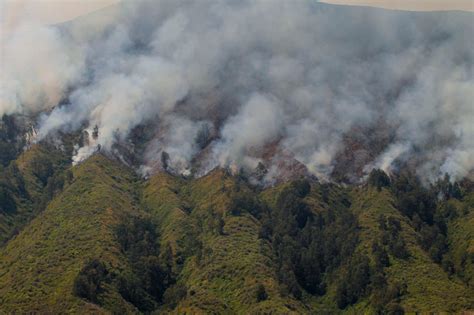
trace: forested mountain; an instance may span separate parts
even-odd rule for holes
[[[474,313],[474,57],[472,12],[408,12],[325,4],[314,0],[124,0],[97,12],[55,25],[36,25],[28,15],[0,37],[0,314],[341,314]]]
[[[383,171],[374,170],[365,184],[349,186],[320,182],[313,178],[302,178],[266,188],[252,185],[244,175],[231,175],[226,169],[215,169],[205,176],[194,179],[160,172],[145,180],[120,162],[99,152],[81,164],[71,168],[65,153],[45,144],[37,144],[13,159],[1,169],[1,195],[0,304],[3,312],[72,313],[225,313],[229,314],[338,313],[460,312],[474,309],[474,184],[468,180],[452,183],[446,178],[429,187],[424,186],[409,172],[388,177]]]

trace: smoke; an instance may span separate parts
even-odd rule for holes
[[[248,156],[252,149],[256,150],[279,136],[283,126],[283,118],[280,106],[277,99],[270,99],[269,97],[259,94],[255,94],[241,107],[236,115],[229,117],[221,132],[221,138],[213,147],[213,154],[220,165],[225,165],[234,164],[252,167],[256,167],[258,162]]]
[[[380,169],[389,174],[393,172],[394,162],[398,159],[404,154],[408,152],[410,148],[408,144],[402,143],[394,143],[387,148],[384,153],[379,156],[372,164],[366,165],[365,170],[366,173],[375,168]]]
[[[393,135],[389,144],[367,155],[365,171],[377,166],[389,171],[402,163],[415,163],[420,176],[430,181],[446,172],[459,179],[474,169],[474,96],[472,66],[474,49],[470,35],[474,30],[471,13],[405,13],[363,8],[337,7],[308,1],[185,1],[144,1],[126,2],[118,5],[112,23],[97,23],[97,13],[91,23],[86,17],[65,25],[16,32],[5,42],[3,63],[6,70],[1,95],[0,114],[44,112],[39,119],[39,138],[45,138],[59,131],[99,128],[98,138],[77,151],[74,161],[79,162],[94,152],[97,145],[110,152],[116,144],[128,141],[137,126],[148,126],[155,135],[146,142],[142,159],[143,169],[149,169],[160,163],[163,151],[169,155],[169,169],[182,173],[198,167],[197,173],[203,173],[217,166],[231,166],[252,170],[261,161],[274,171],[268,151],[274,156],[286,152],[306,166],[309,172],[327,179],[337,166],[337,156],[344,153],[344,139],[358,130],[389,128],[388,132]],[[68,98],[60,106],[56,106],[62,98]]]
[[[11,34],[3,35],[1,60],[0,115],[17,113],[28,114],[53,108],[64,96],[67,89],[71,84],[79,82],[84,69],[82,51],[74,42],[66,40],[56,28],[24,24],[14,29]]]

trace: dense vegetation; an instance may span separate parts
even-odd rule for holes
[[[300,179],[264,189],[250,185],[244,177],[234,176],[223,170],[216,170],[199,179],[185,179],[162,172],[145,181],[136,177],[130,169],[100,154],[73,168],[62,150],[42,144],[7,158],[0,171],[0,234],[3,244],[0,249],[0,306],[2,312],[141,313],[336,313],[341,312],[399,314],[405,312],[457,312],[474,309],[474,184],[467,180],[454,184],[447,176],[427,188],[408,172],[391,177],[379,170],[373,170],[365,185],[355,187],[319,182],[313,179]]]
[[[18,139],[18,135],[20,131],[17,125],[16,125],[13,117],[8,115],[3,115],[0,120],[0,165],[6,167],[10,162],[10,161],[14,160],[21,150],[24,143],[23,139]]]

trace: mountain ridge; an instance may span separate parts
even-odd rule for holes
[[[424,312],[437,311],[455,312],[472,309],[472,262],[467,247],[472,246],[473,236],[467,218],[472,216],[472,192],[465,191],[462,201],[454,198],[440,204],[438,208],[453,203],[454,219],[446,219],[448,246],[445,256],[453,260],[454,271],[448,273],[444,264],[434,262],[423,246],[421,230],[414,231],[414,221],[396,208],[397,201],[390,187],[365,186],[349,187],[304,180],[293,180],[265,189],[252,186],[244,179],[219,168],[198,179],[188,179],[161,171],[144,182],[125,166],[98,153],[70,170],[73,175],[40,212],[0,249],[0,303],[4,312],[21,311],[53,312],[63,310],[73,313],[90,312],[106,313],[110,312],[133,313],[149,310],[175,313],[251,313],[374,312],[381,308],[388,312],[399,310]],[[309,237],[318,237],[314,242],[334,242],[337,255],[323,252],[319,254],[321,278],[312,283],[324,283],[320,293],[309,293],[313,285],[303,283],[294,264],[306,266],[305,254],[317,249],[304,240]],[[343,283],[351,283],[357,264],[368,271],[358,275],[366,284],[356,293],[349,293]],[[79,294],[76,287],[85,281],[91,281],[90,270],[103,274],[94,285],[96,290]],[[163,282],[147,284],[140,272],[154,272]],[[391,246],[405,248],[406,256],[400,256]],[[388,259],[382,267],[377,267],[384,251]],[[157,234],[154,239],[139,238],[153,232]],[[137,261],[150,265],[138,270]],[[27,155],[45,154],[36,149]],[[125,292],[143,292],[136,297]],[[141,250],[137,253],[134,246],[152,249]],[[284,258],[296,254],[295,261]],[[296,278],[281,278],[295,273]]]

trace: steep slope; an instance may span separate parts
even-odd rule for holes
[[[151,179],[145,193],[148,207],[157,218],[161,218],[162,242],[170,242],[179,262],[183,257],[181,252],[185,252],[186,259],[182,265],[178,266],[178,285],[186,288],[186,293],[181,300],[176,303],[174,311],[180,313],[211,313],[244,314],[269,312],[284,313],[303,313],[304,309],[302,304],[288,297],[283,297],[280,292],[280,287],[273,267],[274,263],[270,243],[259,238],[261,224],[255,216],[260,210],[249,207],[249,204],[241,203],[240,198],[256,198],[255,194],[244,183],[220,170],[216,170],[204,177],[190,181],[173,180],[169,175],[160,174]],[[150,198],[158,195],[162,198]]]
[[[463,198],[462,202],[455,200],[452,203],[457,211],[456,217],[448,226],[448,239],[453,273],[460,275],[461,279],[471,288],[474,288],[474,193],[472,192]]]
[[[33,145],[30,149],[22,153],[17,159],[13,161],[5,168],[0,168],[0,245],[20,231],[26,223],[46,207],[47,203],[57,191],[60,191],[68,180],[65,170],[69,163],[69,159],[67,153],[57,149],[50,144]]]
[[[308,245],[308,235],[304,233],[305,227],[299,233],[292,246],[304,246],[298,248],[298,255],[304,255],[305,250],[320,252],[315,255],[324,261],[325,251],[335,242],[349,243],[356,238],[355,246],[348,253],[338,252],[336,256],[344,258],[340,263],[333,263],[329,266],[320,281],[327,283],[326,288],[315,294],[303,294],[302,301],[318,312],[329,313],[343,312],[351,314],[356,313],[394,313],[402,311],[409,312],[456,312],[460,310],[468,310],[474,307],[474,291],[468,284],[472,270],[472,259],[469,249],[473,239],[470,219],[472,210],[468,207],[470,195],[461,202],[455,199],[448,201],[456,204],[463,211],[464,215],[450,223],[449,233],[451,240],[450,248],[454,253],[455,268],[460,272],[449,274],[440,265],[434,262],[427,251],[422,247],[423,237],[413,226],[413,222],[395,207],[395,199],[389,187],[380,190],[370,186],[352,188],[349,198],[345,201],[350,204],[349,211],[355,216],[357,221],[355,228],[351,233],[350,226],[342,231],[337,231],[321,249]],[[342,187],[335,185],[312,183],[310,192],[302,199],[309,207],[314,217],[324,227],[317,233],[326,234],[324,225],[331,229],[338,228],[338,224],[330,226],[331,215],[340,217],[345,215],[344,205],[339,204],[347,198]],[[293,184],[287,183],[264,191],[262,195],[274,212],[278,207],[279,197]],[[298,281],[298,287],[308,293],[303,284]],[[286,224],[291,225],[291,217],[287,216]],[[458,276],[463,275],[466,284]],[[369,260],[364,264],[364,256]],[[298,273],[300,266],[293,272]],[[356,289],[356,294],[350,293]],[[343,220],[348,221],[350,216]],[[325,241],[323,236],[320,242]]]
[[[67,312],[80,313],[93,311],[104,312],[97,306],[86,302],[73,295],[73,283],[79,272],[89,260],[99,258],[113,269],[125,268],[122,255],[113,235],[112,228],[124,217],[130,216],[134,208],[134,193],[131,187],[134,178],[130,172],[115,162],[108,160],[100,155],[96,155],[77,168],[73,168],[74,178],[70,185],[48,205],[47,209],[30,222],[25,228],[0,251],[0,304],[4,312],[29,312],[50,313]],[[120,309],[134,309],[120,297],[112,294],[107,298]]]
[[[389,252],[390,265],[384,269],[388,283],[403,284],[403,289],[400,295],[400,304],[406,312],[453,312],[463,309],[470,309],[474,307],[474,292],[455,277],[450,278],[440,265],[434,263],[427,253],[420,246],[420,236],[414,229],[409,219],[401,214],[394,206],[393,197],[388,189],[377,190],[373,188],[362,188],[353,190],[353,211],[357,214],[361,230],[360,236],[361,242],[360,246],[373,254],[373,244],[387,237],[387,228],[380,225],[399,222],[400,227],[398,233],[407,253],[407,257],[397,257],[400,251]]]
[[[28,213],[19,232],[0,249],[0,312],[75,313],[143,313],[288,314],[343,313],[457,312],[474,309],[472,241],[473,194],[469,187],[434,203],[432,221],[407,212],[394,185],[383,172],[379,172],[380,179],[358,187],[324,183],[311,179],[299,179],[262,190],[249,184],[246,179],[218,169],[198,179],[178,177],[162,171],[145,181],[139,180],[131,169],[99,153],[77,166],[67,168],[61,154],[41,147],[34,147],[14,161],[15,168],[4,170],[9,179],[9,187],[24,187],[25,202],[12,192],[15,203],[33,205],[33,200],[45,200],[46,209]],[[37,172],[39,165],[31,162],[39,157],[51,161],[59,172],[47,175],[46,186]],[[446,250],[435,251],[438,238],[427,239],[429,230],[445,234]],[[63,179],[58,187],[49,191],[56,176]],[[415,198],[416,211],[424,211],[425,207]],[[5,215],[0,223],[9,226]]]
[[[189,215],[189,206],[179,193],[186,183],[183,179],[181,179],[164,172],[157,174],[146,183],[143,188],[142,199],[142,205],[151,215],[157,225],[161,235],[160,242],[163,247],[168,246],[171,248],[174,258],[173,268],[178,272],[177,265],[182,265],[185,259],[191,255],[193,251],[192,247],[196,236],[196,228]]]

